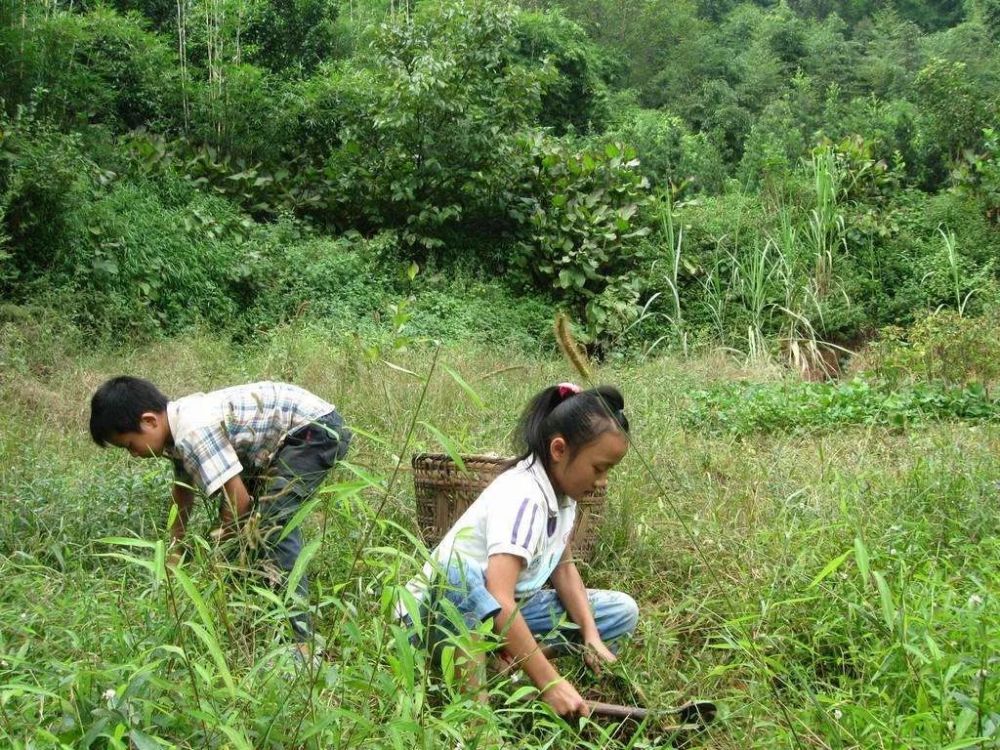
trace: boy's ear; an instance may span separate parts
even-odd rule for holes
[[[149,411],[142,413],[140,417],[140,426],[152,429],[156,429],[160,424],[161,420],[163,419],[163,415],[157,412]]]

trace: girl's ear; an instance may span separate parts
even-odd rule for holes
[[[568,446],[564,437],[557,435],[551,441],[549,447],[551,463],[555,464],[559,463],[565,459],[568,454]]]

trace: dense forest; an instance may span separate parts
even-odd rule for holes
[[[942,306],[975,313],[996,299],[1000,245],[1000,5],[997,0],[759,3],[609,0],[551,3],[294,0],[5,0],[0,31],[0,286],[7,301],[65,311],[85,331],[113,340],[173,333],[199,323],[230,328],[238,338],[298,316],[319,317],[340,330],[403,316],[427,334],[446,337],[467,329],[528,344],[544,339],[553,307],[568,309],[593,352],[601,353],[690,347],[707,341],[745,351],[789,351],[806,368],[827,350],[869,339],[887,324],[906,325]]]

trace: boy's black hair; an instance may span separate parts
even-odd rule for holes
[[[624,413],[624,398],[618,389],[612,386],[605,385],[577,393],[567,392],[564,386],[551,386],[538,393],[526,407],[520,418],[515,435],[515,450],[520,453],[517,459],[522,460],[534,454],[541,460],[546,472],[550,470],[551,457],[549,447],[553,438],[558,435],[564,438],[572,454],[604,433],[619,430],[627,434],[629,430],[629,422]]]
[[[146,412],[165,412],[169,400],[155,385],[143,379],[127,376],[118,376],[107,381],[97,389],[91,400],[90,433],[92,438],[97,445],[105,447],[113,435],[140,430],[141,415]]]

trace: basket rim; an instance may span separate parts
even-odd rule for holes
[[[486,464],[497,466],[512,465],[517,460],[517,456],[504,456],[493,454],[459,454],[463,463]],[[458,466],[451,455],[447,453],[428,452],[414,453],[411,458],[411,465],[413,469],[423,468],[424,464],[434,462],[447,463]]]

